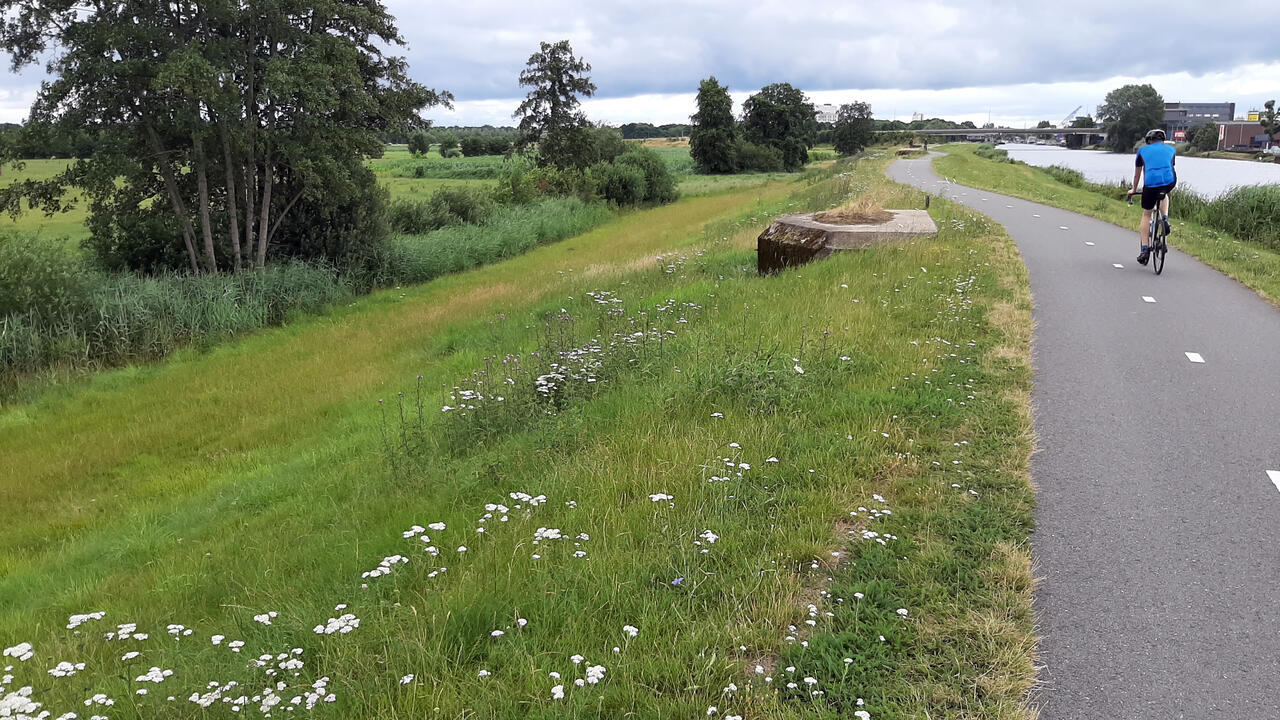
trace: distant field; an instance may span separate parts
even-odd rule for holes
[[[404,146],[389,146],[381,158],[369,160],[368,165],[377,175],[381,184],[389,189],[393,198],[426,198],[442,187],[462,185],[476,187],[488,186],[501,172],[506,161],[500,156],[443,158],[434,153],[426,157],[414,158]],[[659,153],[677,179],[680,192],[687,195],[699,196],[762,186],[792,176],[785,173],[708,176],[695,174],[687,140],[648,139],[641,143]],[[84,204],[78,204],[72,211],[51,217],[38,212],[26,213],[16,221],[6,215],[0,217],[0,232],[11,230],[35,232],[49,238],[65,238],[76,243],[88,237],[85,221],[87,214]],[[67,167],[69,160],[29,160],[21,172],[6,167],[0,178],[0,187],[22,179],[48,179]],[[812,152],[815,161],[830,161],[833,153],[816,148]]]
[[[84,224],[87,214],[83,205],[78,205],[72,211],[50,217],[40,212],[28,212],[15,221],[10,215],[0,215],[0,232],[14,230],[36,232],[51,238],[66,238],[76,241],[86,238],[89,232]],[[70,160],[25,160],[25,167],[20,172],[6,166],[0,176],[0,188],[21,180],[31,179],[42,180],[49,179],[66,168]]]
[[[642,146],[658,149],[663,148],[689,148],[689,138],[686,137],[682,138],[648,138],[641,141]]]

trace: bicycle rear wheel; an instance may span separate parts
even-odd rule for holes
[[[1160,275],[1163,270],[1167,248],[1166,240],[1167,236],[1162,226],[1153,233],[1154,237],[1151,247],[1151,264],[1153,271],[1156,275]]]

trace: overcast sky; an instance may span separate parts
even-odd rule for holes
[[[910,120],[912,114],[1021,126],[1043,120],[1058,122],[1079,105],[1090,115],[1109,90],[1129,82],[1152,83],[1167,101],[1237,102],[1237,115],[1280,95],[1280,42],[1273,8],[1270,21],[1256,2],[1166,3],[1075,0],[1069,3],[1041,3],[1030,0],[849,1],[845,0],[707,0],[669,1],[472,0],[434,4],[417,0],[387,0],[405,38],[412,76],[430,87],[452,91],[457,99],[453,112],[435,108],[426,114],[439,125],[513,124],[511,114],[524,94],[516,78],[540,41],[570,40],[576,54],[590,62],[598,96],[583,105],[592,120],[610,122],[687,122],[699,80],[712,75],[731,88],[736,108],[748,94],[771,82],[791,82],[817,103],[871,102],[876,117]],[[0,122],[24,119],[42,73],[7,74],[0,90]]]

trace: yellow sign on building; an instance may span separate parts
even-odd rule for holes
[[[1260,111],[1256,110],[1250,110],[1247,115],[1247,121],[1254,122],[1260,121]]]

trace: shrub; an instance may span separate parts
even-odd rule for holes
[[[461,151],[464,156],[469,157],[481,156],[488,153],[488,147],[486,141],[479,137],[472,136],[462,140],[460,146]]]
[[[644,189],[643,202],[662,204],[673,202],[678,198],[675,180],[663,159],[658,153],[649,148],[635,147],[617,159],[614,164],[635,167],[643,173]]]
[[[634,205],[645,201],[647,190],[644,170],[634,164],[619,163],[598,163],[590,168],[590,176],[601,198],[619,205]]]
[[[360,262],[371,253],[377,253],[385,244],[390,231],[387,214],[389,192],[379,184],[373,172],[362,167],[350,170],[350,182],[330,186],[331,192],[320,196],[304,194],[281,224],[271,241],[273,254],[297,260],[315,261],[321,264],[344,268]]]
[[[430,202],[440,208],[440,214],[454,218],[457,222],[450,222],[446,224],[478,224],[487,219],[494,209],[492,196],[485,190],[467,187],[444,187],[434,193]]]
[[[390,226],[394,231],[407,234],[422,234],[445,227],[463,224],[480,224],[494,211],[494,198],[488,192],[466,187],[446,187],[439,190],[428,200],[397,199],[390,204],[388,214]]]
[[[1009,157],[1007,151],[1001,149],[997,149],[993,144],[987,143],[981,143],[975,151],[975,154],[980,157],[998,162],[1017,164],[1017,161]]]
[[[781,172],[784,168],[782,151],[775,147],[748,142],[742,142],[738,147],[737,152],[738,164],[743,170],[763,172]]]
[[[496,183],[492,190],[493,197],[496,202],[504,205],[529,203],[539,195],[539,189],[535,175],[535,170],[531,163],[525,159],[518,157],[514,157]]]
[[[408,149],[412,155],[417,156],[426,155],[429,151],[431,146],[430,137],[424,132],[418,132],[409,136],[408,141]]]
[[[592,150],[592,162],[611,162],[629,151],[629,144],[624,140],[620,131],[609,127],[597,127],[590,131]]]
[[[83,260],[60,239],[48,239],[33,235],[6,233],[0,235],[0,316],[30,313],[52,315],[77,311],[87,305],[93,292],[100,284],[101,278],[86,265]]]
[[[487,140],[486,145],[487,154],[492,155],[503,155],[510,151],[512,144],[509,140],[501,137],[492,137]]]

